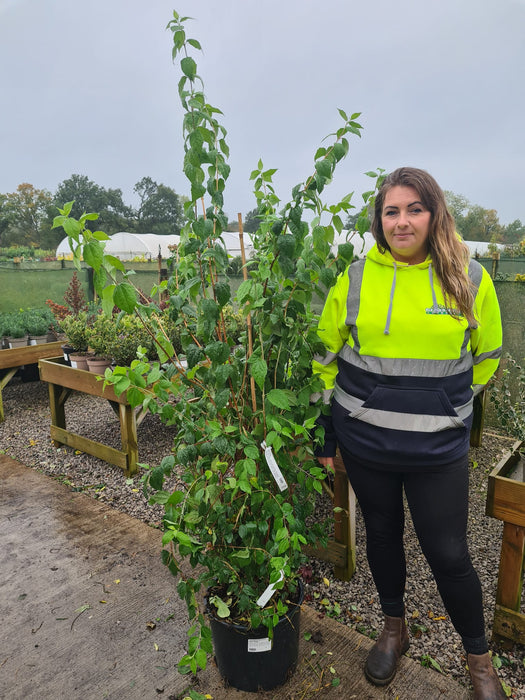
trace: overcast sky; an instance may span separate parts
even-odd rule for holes
[[[354,190],[356,205],[371,182],[363,173],[379,166],[388,171],[405,164],[431,171],[443,188],[451,190],[488,209],[497,209],[502,224],[525,218],[525,185],[523,175],[525,152],[525,0],[322,0],[0,0],[0,193],[13,192],[22,181],[53,192],[59,183],[77,172],[105,187],[122,189],[125,203],[137,204],[132,186],[145,175],[172,187],[181,195],[190,191],[182,171],[182,113],[177,94],[178,68],[171,62],[171,33],[165,29],[174,9],[193,18],[187,33],[201,42],[204,52],[195,56],[209,102],[224,112],[222,122],[228,131],[232,172],[227,185],[225,207],[230,219],[255,207],[249,175],[261,157],[265,166],[279,168],[275,181],[280,198],[287,201],[291,188],[311,174],[314,153],[324,137],[342,124],[337,109],[362,113],[363,138],[352,138],[350,152],[325,194],[329,203]]]

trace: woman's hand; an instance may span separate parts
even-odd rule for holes
[[[328,469],[333,473],[334,469],[334,458],[332,457],[317,457],[318,462],[323,466]]]

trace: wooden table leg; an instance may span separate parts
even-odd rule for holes
[[[3,389],[12,378],[17,371],[18,371],[19,367],[14,367],[16,368],[9,369],[5,375],[0,380],[0,422],[4,421],[4,412],[2,394]]]
[[[497,641],[510,640],[520,643],[525,643],[525,615],[520,613],[523,582],[523,574],[525,562],[525,527],[518,526],[505,521],[504,526],[496,598],[496,605],[493,636]]]
[[[121,433],[122,449],[127,455],[127,464],[126,475],[130,476],[137,472],[138,450],[137,428],[136,415],[134,410],[129,404],[119,404],[119,413]]]
[[[65,403],[72,390],[66,389],[56,384],[48,383],[49,396],[50,402],[51,425],[64,429],[66,429],[65,407]],[[56,440],[52,440],[55,447],[59,447],[62,443]]]
[[[355,534],[356,498],[348,478],[342,459],[338,455],[334,461],[335,468],[334,481],[334,508],[339,509],[334,514],[334,537],[335,541],[344,545],[347,551],[346,561],[344,567],[334,566],[334,577],[344,581],[350,580],[356,570],[356,539]]]

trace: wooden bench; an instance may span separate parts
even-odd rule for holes
[[[61,350],[62,341],[55,341],[53,342],[0,350],[0,370],[7,370],[6,374],[0,378],[0,422],[4,420],[4,412],[2,394],[3,389],[13,377],[20,368],[24,366],[38,363],[40,359],[56,356]]]
[[[111,386],[104,387],[104,383],[95,373],[70,367],[61,356],[39,361],[40,378],[48,383],[51,415],[51,437],[56,446],[65,445],[97,457],[124,470],[126,475],[133,475],[138,469],[138,453],[137,428],[147,413],[140,408],[135,410],[127,401],[125,392],[118,397]],[[119,418],[122,449],[117,449],[67,430],[65,414],[65,404],[73,390],[108,400]]]
[[[489,475],[486,510],[487,515],[497,518],[504,522],[493,628],[493,639],[498,642],[525,644],[525,614],[520,612],[525,564],[525,460],[520,454],[525,447],[525,443],[517,441]]]

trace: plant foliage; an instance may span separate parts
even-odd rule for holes
[[[210,632],[196,599],[201,586],[214,589],[209,601],[218,616],[254,627],[267,626],[269,637],[297,587],[304,545],[326,543],[328,526],[313,519],[316,498],[327,475],[313,456],[313,442],[323,440],[323,431],[315,426],[321,407],[310,403],[310,396],[320,391],[320,380],[310,372],[313,355],[322,350],[316,331],[317,318],[311,303],[323,299],[340,271],[353,259],[351,243],[332,251],[335,234],[343,230],[342,218],[353,208],[350,194],[329,207],[320,199],[339,162],[348,154],[350,136],[360,136],[359,114],[348,115],[340,109],[341,125],[316,152],[311,176],[293,188],[290,201],[282,204],[273,185],[274,170],[259,162],[251,174],[257,206],[259,225],[252,237],[256,257],[243,263],[244,279],[234,296],[227,278],[230,261],[221,235],[229,225],[223,209],[224,191],[230,171],[226,131],[219,120],[221,111],[207,103],[193,53],[201,49],[198,41],[187,36],[186,19],[174,12],[168,27],[173,37],[173,59],[179,59],[181,75],[177,88],[183,108],[184,168],[190,187],[180,244],[173,259],[171,278],[152,290],[152,302],[141,300],[121,262],[104,253],[105,233],[86,228],[96,214],[70,218],[72,203],[65,204],[54,224],[65,228],[78,267],[81,257],[94,269],[94,286],[108,314],[114,305],[140,319],[155,340],[159,361],[135,360],[128,366],[106,371],[106,380],[133,405],[141,405],[178,427],[172,453],[144,474],[144,488],[153,502],[165,506],[163,560],[179,578],[178,593],[187,603],[191,621],[188,652],[180,662],[182,672],[204,668],[211,648]],[[374,191],[363,194],[365,209],[357,224],[361,232],[367,229],[366,207]],[[167,297],[171,332],[161,310],[160,299]],[[179,487],[173,491],[165,485],[176,475]],[[265,603],[259,599],[270,585],[273,593]],[[194,568],[186,575],[185,559]],[[380,180],[382,171],[368,175]],[[171,340],[175,328],[178,348]],[[242,317],[240,325],[231,318]]]

